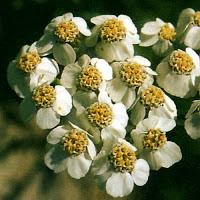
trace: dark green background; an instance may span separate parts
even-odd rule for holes
[[[200,1],[196,0],[185,1],[153,0],[147,0],[143,1],[137,0],[101,0],[97,1],[85,0],[10,0],[3,0],[0,6],[0,52],[1,50],[0,65],[1,69],[0,76],[1,83],[0,84],[0,106],[5,122],[8,120],[19,125],[29,131],[28,140],[24,139],[17,141],[13,138],[6,145],[0,141],[0,159],[5,159],[7,155],[11,152],[21,148],[25,151],[29,148],[37,148],[39,151],[38,165],[32,173],[33,174],[42,169],[45,177],[44,185],[47,186],[47,181],[53,181],[55,177],[50,170],[45,167],[42,158],[45,147],[45,138],[44,134],[40,137],[34,135],[34,131],[29,130],[30,125],[23,125],[18,116],[17,109],[20,100],[8,86],[6,80],[6,69],[10,60],[14,59],[22,45],[26,44],[30,44],[38,39],[43,33],[43,29],[52,18],[70,11],[76,16],[84,17],[87,21],[94,16],[104,14],[125,14],[131,17],[139,30],[146,21],[153,20],[158,17],[165,21],[169,21],[176,25],[177,19],[180,11],[185,8],[190,7],[200,11]],[[169,169],[162,169],[158,172],[151,172],[149,180],[145,186],[136,188],[141,195],[140,199],[169,200],[181,200],[200,199],[200,140],[193,140],[187,135],[182,127],[177,127],[169,138],[179,144],[182,150],[183,156],[183,160]],[[8,200],[17,199],[17,196],[21,193],[28,181],[24,180],[24,182],[13,183],[13,188],[10,192],[3,196],[3,200]],[[184,107],[187,109],[189,105],[187,101],[182,101],[176,98],[176,102],[180,102],[179,109],[180,118],[183,118],[186,111]],[[0,135],[2,142],[7,136],[1,126]],[[149,59],[155,59],[149,53]],[[129,196],[128,199],[134,199],[134,196]],[[101,196],[97,199],[104,199]],[[82,184],[78,182],[75,184]]]

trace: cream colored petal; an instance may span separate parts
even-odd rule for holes
[[[151,21],[146,23],[145,23],[141,30],[141,34],[142,33],[146,35],[154,35],[159,33],[161,27],[160,26],[156,21]]]
[[[137,33],[137,29],[135,25],[130,17],[126,15],[119,15],[118,18],[119,20],[123,21],[124,24],[127,30],[132,33],[136,34]]]
[[[146,58],[142,56],[135,56],[132,58],[127,60],[129,60],[135,62],[142,65],[143,66],[149,66],[147,67],[151,66],[151,62]]]
[[[116,19],[118,18],[114,15],[102,15],[94,17],[91,18],[91,22],[96,25],[100,25],[106,21],[107,20],[112,19]]]
[[[136,93],[134,89],[132,88],[128,88],[127,92],[126,92],[121,101],[126,107],[126,109],[129,109],[132,105],[134,102],[136,98]]]
[[[196,68],[200,68],[200,59],[198,54],[192,49],[188,47],[187,49],[186,47],[186,53],[189,54],[190,57],[192,58]],[[198,36],[200,33],[200,26],[199,29],[199,33]],[[199,39],[199,43],[200,45],[200,41]]]
[[[79,17],[73,17],[72,21],[76,24],[79,30],[82,34],[86,36],[90,36],[91,34],[91,32],[87,26],[87,24],[85,20],[83,18]]]
[[[89,155],[92,161],[95,157],[96,155],[96,150],[95,146],[92,141],[88,138],[88,143],[87,150]]]
[[[155,35],[146,35],[141,33],[140,37],[141,41],[139,45],[143,47],[146,47],[154,45],[159,39],[158,35],[157,34]]]
[[[132,192],[134,184],[132,176],[128,173],[127,172],[123,173],[117,172],[118,173],[113,173],[108,179],[106,183],[106,192],[110,195],[114,197],[122,197],[126,196]]]

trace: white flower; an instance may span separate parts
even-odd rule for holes
[[[65,14],[57,17],[51,20],[51,22],[47,25],[45,29],[44,34],[37,43],[36,45],[40,54],[44,55],[49,54],[53,52],[53,55],[59,64],[64,65],[64,66],[70,63],[73,63],[76,59],[76,54],[74,50],[74,49],[77,51],[82,43],[80,43],[82,36],[90,36],[91,34],[90,30],[88,29],[86,21],[83,18],[79,17],[73,17],[73,13],[67,13]]]
[[[119,103],[113,104],[107,93],[104,89],[100,90],[97,100],[97,98],[95,94],[94,97],[91,93],[87,94],[81,91],[76,93],[73,98],[73,102],[78,114],[77,118],[79,118],[79,122],[80,126],[89,132],[93,134],[95,142],[99,143],[100,139],[100,134],[103,140],[108,135],[114,135],[118,137],[124,138],[126,133],[125,127],[127,126],[128,120],[128,116],[126,111],[126,107],[121,103]]]
[[[108,82],[107,87],[107,91],[109,95],[114,102],[121,102],[125,105],[127,109],[132,105],[136,98],[136,94],[138,91],[139,93],[142,88],[146,88],[152,84],[153,84],[153,75],[157,74],[152,70],[149,67],[151,64],[149,60],[141,56],[134,56],[134,57],[121,62],[115,62],[111,65],[113,69],[115,76],[115,78]]]
[[[87,132],[83,130],[71,123],[70,122],[70,126],[65,125],[57,127],[51,131],[47,137],[47,142],[53,145],[53,146],[47,153],[45,156],[45,164],[56,173],[58,173],[67,169],[70,176],[76,179],[79,179],[87,174],[90,168],[92,161],[96,155],[96,151],[95,147],[93,143],[89,138]]]
[[[169,141],[167,141],[166,133],[174,128],[176,124],[174,120],[160,117],[156,117],[154,116],[143,120],[137,124],[136,129],[132,130],[131,135],[135,145],[138,149],[140,157],[141,157],[147,161],[151,169],[155,170],[159,170],[161,167],[168,168],[174,164],[175,163],[181,160],[182,156],[181,151],[178,145],[173,142]]]
[[[139,94],[139,96],[134,104],[131,109],[130,122],[134,125],[135,125],[148,116],[154,116],[163,117],[167,118],[172,119],[176,118],[177,114],[177,111],[176,106],[172,99],[169,98],[160,88],[153,85],[147,88],[143,89]]]
[[[156,21],[152,21],[145,23],[141,30],[141,41],[140,46],[145,46],[143,47],[152,46],[154,52],[158,55],[162,55],[167,53],[172,50],[173,50],[173,46],[172,42],[175,40],[176,34],[174,26],[170,23],[166,23],[161,20],[162,19],[156,18]]]
[[[94,164],[92,169],[94,174],[101,180],[103,180],[103,184],[107,185],[106,186],[106,192],[110,195],[114,197],[123,197],[129,195],[132,191],[134,187],[134,184],[141,186],[147,182],[149,174],[149,168],[148,164],[145,160],[136,158],[136,148],[128,142],[120,138],[111,138],[105,142],[109,143],[108,144],[105,149],[104,146],[95,159]]]
[[[195,51],[190,48],[186,48],[186,50],[185,51],[179,50],[175,50],[158,65],[156,71],[158,73],[157,80],[158,85],[164,89],[166,91],[172,95],[183,98],[187,98],[189,97],[196,96],[195,95],[197,91],[195,87],[196,87],[196,77],[200,76],[200,62],[199,57]]]
[[[40,57],[34,43],[30,46],[26,45],[22,47],[21,51],[17,58],[10,63],[8,67],[8,71],[7,75],[8,81],[10,85],[19,96],[23,98],[28,94],[30,89],[32,91],[35,87],[45,83],[49,84],[53,82],[59,72],[59,68],[55,60],[45,57]]]
[[[71,96],[68,92],[63,86],[57,85],[54,87],[47,84],[42,84],[34,89],[32,93],[24,99],[20,106],[20,110],[22,119],[25,120],[29,120],[36,112],[36,122],[39,127],[43,129],[50,129],[56,126],[60,121],[60,116],[66,116],[70,111],[72,107],[72,100]]]
[[[192,104],[186,115],[186,119],[184,124],[186,131],[188,134],[192,139],[196,139],[200,138],[200,100],[194,100]]]
[[[102,86],[103,82],[112,79],[112,69],[110,65],[104,60],[102,59],[94,58],[90,59],[90,57],[86,55],[84,55],[80,57],[78,62],[74,64],[70,64],[65,67],[62,73],[60,81],[63,86],[71,91],[72,95],[73,94],[77,91],[75,90],[95,91],[95,92],[99,90]]]
[[[200,11],[196,11],[196,12],[192,9],[190,8],[186,8],[188,9],[184,9],[180,14],[177,25],[177,32],[179,39],[180,37],[181,42],[184,42],[185,45],[192,48],[192,49],[199,50],[200,48],[200,36],[199,38],[200,32]]]
[[[125,15],[119,15],[118,17],[114,15],[102,15],[91,18],[91,22],[96,25],[93,29],[91,37],[87,38],[86,41],[86,45],[91,46],[95,46],[95,49],[98,56],[108,61],[108,62],[117,61],[121,61],[127,58],[128,58],[132,57],[134,53],[133,44],[137,44],[140,42],[139,37],[137,33],[137,29],[131,19],[131,18]]]

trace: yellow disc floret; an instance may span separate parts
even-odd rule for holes
[[[199,11],[195,12],[195,13],[192,18],[192,23],[195,25],[200,27],[200,11]]]
[[[122,81],[124,81],[130,87],[138,87],[142,85],[146,77],[146,73],[143,69],[142,65],[139,64],[134,62],[126,62],[121,65],[120,73]]]
[[[126,36],[126,29],[122,21],[121,21],[117,19],[108,19],[110,20],[106,20],[102,25],[100,29],[100,37],[103,41],[111,43],[114,42],[119,41],[125,38]]]
[[[159,33],[160,38],[164,40],[174,41],[176,36],[176,34],[175,29],[168,24],[164,24],[161,28],[160,32]]]
[[[96,126],[101,128],[105,128],[107,126],[111,124],[112,118],[112,111],[111,107],[107,104],[105,103],[101,103],[97,102],[95,103],[94,103],[89,107],[87,109],[88,118],[90,122]]]
[[[41,58],[38,53],[34,52],[30,52],[26,53],[27,54],[21,56],[19,59],[19,68],[24,71],[24,72],[29,73],[33,72],[38,64],[41,62]]]
[[[167,138],[165,134],[166,133],[164,133],[158,129],[149,129],[147,133],[145,135],[143,140],[143,144],[144,148],[151,150],[156,150],[160,148],[165,144],[166,144],[167,140]]]
[[[184,75],[190,74],[193,69],[195,66],[192,58],[185,52],[181,50],[175,50],[175,52],[174,50],[170,56],[169,63],[175,73],[176,72],[178,74],[186,74]]]
[[[77,26],[74,22],[70,21],[67,21],[59,23],[55,29],[54,33],[58,38],[60,42],[75,43],[78,38],[80,34],[80,32]]]
[[[102,77],[100,71],[95,67],[91,65],[84,67],[83,68],[78,78],[79,78],[79,84],[81,88],[83,88],[95,91],[96,90],[98,89],[102,81]]]
[[[37,104],[36,105],[42,108],[47,108],[52,106],[56,99],[56,93],[55,89],[51,86],[47,84],[43,84],[34,89],[32,96],[33,101]]]
[[[150,108],[156,108],[162,105],[163,105],[164,101],[165,101],[164,99],[164,95],[163,91],[159,88],[155,86],[150,86],[150,87],[141,92],[141,102],[146,106]]]
[[[71,155],[76,155],[76,156],[81,154],[82,153],[86,152],[88,144],[88,139],[86,133],[78,131],[77,129],[72,129],[69,133],[64,136],[62,141],[63,141],[64,148],[67,153]]]
[[[136,159],[136,155],[134,151],[130,147],[125,144],[116,144],[112,149],[112,151],[110,155],[109,154],[109,159],[115,170],[119,172],[132,172],[134,168],[134,166]]]

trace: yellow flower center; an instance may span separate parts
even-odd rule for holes
[[[192,58],[185,52],[181,50],[177,50],[173,52],[172,53],[170,56],[169,63],[175,73],[176,72],[178,74],[186,74],[184,75],[190,74],[190,73],[193,69],[195,66]]]
[[[58,25],[55,29],[54,33],[58,38],[60,42],[75,43],[78,38],[80,34],[80,32],[77,26],[74,22],[70,21],[65,21],[67,22],[62,22],[58,24]]]
[[[38,64],[41,62],[41,59],[38,53],[30,52],[28,53],[27,53],[24,55],[20,57],[19,62],[19,68],[23,70],[24,72],[29,73],[33,72]]]
[[[90,107],[87,108],[88,118],[91,123],[101,128],[105,128],[107,126],[111,124],[112,118],[112,111],[111,107],[107,104],[106,103],[102,103],[96,102],[97,103],[93,103]]]
[[[37,104],[36,105],[42,108],[48,108],[52,106],[56,99],[56,94],[55,89],[51,86],[47,84],[42,84],[44,85],[38,86],[38,87],[34,89],[32,96],[33,101]]]
[[[192,18],[192,23],[197,26],[200,26],[200,11],[199,11],[195,12],[195,13]]]
[[[100,38],[106,42],[112,43],[113,42],[119,41],[125,38],[126,34],[126,29],[122,21],[121,21],[117,19],[109,19],[104,22],[100,30]]]
[[[123,63],[121,67],[120,73],[122,81],[124,81],[130,87],[138,87],[142,85],[146,76],[146,72],[143,70],[142,65],[139,64],[134,62],[125,62],[127,63]]]
[[[132,172],[134,168],[134,166],[136,159],[136,155],[134,151],[131,148],[124,144],[116,144],[112,149],[112,151],[110,155],[109,156],[110,161],[112,164],[115,170],[121,172]]]
[[[80,155],[82,153],[86,152],[88,144],[88,139],[85,133],[84,132],[80,132],[76,129],[73,129],[69,132],[71,133],[66,134],[63,138],[63,143],[65,151],[71,155]]]
[[[176,33],[173,27],[172,27],[167,24],[166,24],[162,26],[160,31],[159,34],[160,38],[164,40],[168,40],[171,41],[175,40],[176,34]]]
[[[155,86],[150,86],[150,87],[141,92],[141,102],[146,106],[152,108],[156,108],[162,105],[163,105],[164,101],[165,101],[164,99],[164,95],[163,91],[159,88]]]
[[[162,132],[158,129],[149,129],[147,133],[145,135],[143,141],[144,148],[151,150],[156,150],[160,148],[165,144],[166,144],[167,140],[167,138],[165,134],[165,133]]]
[[[86,67],[83,67],[83,68],[79,76],[79,81],[80,87],[95,91],[96,90],[98,89],[102,81],[102,77],[100,71],[95,67],[90,65]]]

